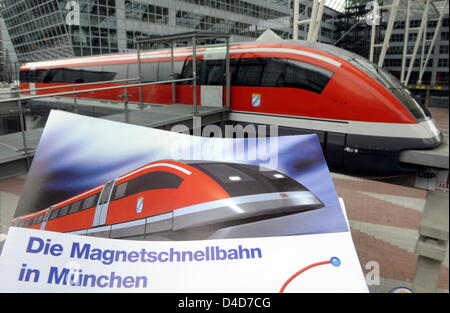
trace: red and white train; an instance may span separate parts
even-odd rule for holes
[[[185,230],[203,226],[234,225],[269,218],[292,214],[324,207],[323,203],[307,189],[295,180],[277,171],[267,169],[262,171],[258,166],[233,163],[223,163],[203,161],[182,161],[162,160],[148,164],[92,189],[40,211],[12,219],[12,226],[112,238],[142,238],[163,232]]]
[[[356,54],[325,44],[286,40],[275,40],[232,44],[230,48],[231,68],[231,110],[228,123],[271,125],[278,125],[280,134],[316,133],[320,139],[327,162],[332,169],[365,174],[387,175],[407,172],[413,170],[398,161],[400,152],[407,149],[429,149],[440,145],[443,139],[442,135],[428,111],[419,104],[410,93],[398,80],[381,68]],[[99,82],[98,88],[111,85],[100,83],[112,80],[138,77],[137,54],[117,54],[105,56],[86,57],[24,64],[21,68],[21,89],[79,83]],[[198,48],[198,84],[196,92],[201,105],[222,106],[225,98],[224,85],[224,48],[211,46]],[[142,53],[141,57],[143,82],[171,80],[171,61],[169,49]],[[143,103],[171,104],[172,100],[171,83],[143,87]],[[177,48],[174,53],[175,78],[192,78],[192,48]],[[191,82],[176,85],[177,104],[193,104],[193,98]],[[122,101],[123,90],[88,93],[81,97],[114,101]],[[130,101],[139,102],[138,88],[129,88]],[[53,89],[38,93],[53,93]]]

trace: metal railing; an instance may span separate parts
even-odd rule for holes
[[[23,144],[23,152],[25,156],[26,165],[28,170],[30,169],[30,156],[25,131],[24,113],[22,101],[63,96],[67,96],[74,95],[75,113],[77,113],[77,104],[75,96],[79,94],[103,91],[120,89],[124,89],[124,93],[122,97],[124,98],[124,105],[125,121],[129,123],[128,112],[128,89],[131,88],[147,86],[153,85],[175,83],[193,81],[194,77],[190,78],[171,80],[161,81],[142,83],[121,85],[115,86],[97,88],[80,90],[75,90],[63,92],[50,93],[46,94],[21,96],[21,93],[25,92],[46,90],[62,88],[79,87],[109,83],[130,81],[134,81],[139,79],[128,79],[96,83],[90,83],[71,85],[38,88],[34,89],[17,90],[9,92],[4,92],[3,94],[17,93],[17,98],[0,99],[0,104],[4,103],[17,102],[18,104],[20,125]],[[194,103],[194,109],[193,116],[197,115],[197,103]]]
[[[24,89],[12,90],[8,92],[0,92],[0,95],[9,94],[28,92],[32,92],[39,91],[57,89],[68,88],[79,87],[95,85],[112,83],[116,83],[134,81],[138,81],[141,79],[139,78],[132,78],[130,79],[125,79],[115,80],[105,81],[86,83],[80,83],[64,85],[55,86],[38,88],[30,89]]]
[[[170,80],[142,83],[132,84],[113,86],[109,87],[105,87],[90,89],[78,90],[62,92],[53,93],[37,95],[33,95],[14,98],[5,99],[1,99],[0,103],[12,102],[17,101],[32,100],[51,97],[63,96],[80,94],[85,93],[95,92],[119,89],[126,89],[130,88],[147,86],[152,85],[175,83],[181,82],[192,81],[195,79],[193,78],[185,78],[183,79]],[[24,90],[18,90],[19,95]],[[43,89],[32,89],[38,91]],[[80,84],[79,87],[86,86]]]
[[[223,34],[200,32],[192,32],[148,38],[142,38],[136,42],[137,48],[138,74],[139,78],[135,78],[85,83],[72,84],[29,89],[23,89],[13,90],[6,92],[0,92],[0,95],[10,94],[16,94],[16,98],[0,99],[0,104],[14,102],[18,102],[20,125],[27,168],[30,169],[29,158],[29,153],[26,139],[24,113],[22,102],[23,101],[55,97],[73,96],[75,114],[78,113],[77,95],[81,94],[120,89],[124,89],[124,93],[120,97],[124,99],[124,106],[125,120],[128,124],[128,101],[129,97],[128,92],[128,88],[139,88],[139,106],[142,111],[143,107],[143,91],[142,87],[146,86],[162,84],[172,84],[172,103],[176,103],[176,83],[191,81],[193,92],[193,116],[198,115],[197,83],[197,39],[220,38],[225,40],[226,49],[224,58],[225,60],[225,107],[230,108],[231,90],[230,65],[230,38],[229,34]],[[166,42],[170,43],[171,69],[171,80],[158,81],[154,82],[142,82],[143,76],[141,58],[141,45],[145,43],[154,43],[157,42]],[[193,72],[191,78],[175,79],[174,62],[174,46],[176,42],[184,41],[190,39],[192,43],[192,68]],[[123,83],[131,81],[139,81],[139,83],[87,89],[77,90],[77,88],[102,84]],[[23,93],[35,93],[47,90],[61,89],[63,88],[73,88],[73,91],[56,92],[52,93],[23,95]]]
[[[191,41],[192,45],[192,71],[193,79],[192,83],[193,89],[193,94],[194,114],[198,115],[197,106],[197,102],[198,102],[196,89],[197,85],[197,40],[202,39],[220,38],[225,40],[225,94],[226,92],[225,98],[226,100],[225,107],[230,109],[231,87],[230,56],[230,35],[223,33],[215,33],[196,31],[191,32],[182,33],[158,36],[149,38],[139,38],[136,42],[138,69],[139,76],[142,77],[142,64],[141,59],[142,45],[152,43],[166,43],[170,44],[171,73],[171,77],[175,78],[174,63],[174,45],[178,42]],[[175,84],[172,82],[172,103],[176,103],[176,95]],[[140,87],[139,92],[140,105],[142,106],[142,90]]]

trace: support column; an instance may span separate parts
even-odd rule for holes
[[[433,293],[437,290],[441,269],[441,265],[446,256],[449,233],[449,195],[445,193],[433,191],[429,191],[419,228],[419,238],[416,245],[416,252],[418,255],[418,259],[415,276],[413,283],[413,292],[419,292]]]

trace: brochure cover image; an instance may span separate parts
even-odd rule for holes
[[[220,126],[212,125],[193,130],[194,136],[183,126],[167,131],[130,125],[58,111],[52,111],[38,147],[0,258],[0,292],[160,292],[368,292],[367,287],[351,236],[343,205],[338,198],[316,135],[247,138],[241,134],[223,139]]]
[[[345,232],[348,228],[317,139],[315,135],[236,139],[199,137],[89,118],[55,110],[50,117],[37,151],[13,222],[14,226],[103,237],[145,240],[178,240],[289,235],[310,233]]]

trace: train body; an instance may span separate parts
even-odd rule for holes
[[[200,161],[169,161],[165,160],[151,163],[69,199],[58,203],[40,211],[13,219],[12,226],[113,238],[128,238],[148,236],[156,233],[176,231],[214,225],[234,225],[262,219],[292,214],[323,207],[323,203],[307,189],[295,180],[277,171],[267,169],[262,171],[258,166],[232,163],[224,163]]]
[[[235,124],[278,125],[280,134],[316,133],[319,137],[329,166],[338,171],[380,175],[401,174],[415,170],[398,162],[401,151],[409,149],[430,149],[442,144],[443,136],[428,111],[420,105],[410,93],[398,80],[381,68],[356,54],[325,44],[286,40],[274,40],[232,44],[230,50],[231,89],[229,122]],[[100,83],[116,79],[135,78],[139,76],[137,54],[118,54],[106,56],[86,57],[24,64],[21,69],[21,88],[35,88],[78,83],[100,82],[96,87],[106,87],[112,85]],[[224,82],[225,64],[225,47],[198,47],[196,63],[198,82],[196,93],[200,104],[207,106],[222,106],[225,102]],[[174,78],[191,78],[193,73],[192,48],[176,48],[174,52],[174,77],[172,77],[170,49],[141,53],[142,82],[165,81]],[[142,87],[143,103],[172,104],[172,85],[168,83]],[[191,81],[176,84],[176,102],[182,104],[193,104],[193,93]],[[80,97],[113,101],[123,101],[123,89],[79,95]],[[128,88],[129,102],[139,102],[139,88]],[[51,93],[55,90],[45,90],[37,93]],[[80,87],[88,89],[93,86]]]

